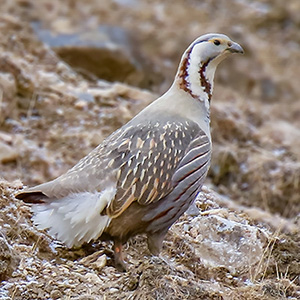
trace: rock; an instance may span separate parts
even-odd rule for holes
[[[174,224],[180,231],[184,230],[186,232],[185,237],[187,241],[194,249],[196,256],[201,258],[201,262],[208,268],[216,268],[223,267],[229,270],[231,274],[243,273],[259,262],[264,252],[268,233],[259,229],[257,226],[250,225],[246,219],[240,215],[231,212],[218,206],[219,195],[204,187],[203,190],[196,199],[196,203],[198,207],[206,207],[205,211],[203,211],[197,216],[192,218],[188,216],[184,221]],[[210,205],[202,205],[206,203]]]
[[[95,269],[99,271],[102,270],[103,267],[106,266],[107,260],[107,258],[105,254],[104,254],[99,257],[98,257],[96,261],[91,264],[91,266],[94,270]]]
[[[60,57],[79,72],[86,77],[91,78],[95,76],[112,82],[117,81],[123,82],[137,86],[150,88],[154,84],[159,84],[162,78],[152,67],[150,63],[137,49],[129,33],[123,29],[115,26],[101,25],[97,29],[86,32],[79,32],[64,34],[55,34],[41,27],[40,23],[34,22],[32,26],[40,40],[52,47],[59,57]]]
[[[0,163],[6,163],[14,161],[18,158],[18,152],[11,146],[0,140]]]
[[[212,215],[204,216],[206,217],[200,216],[199,219],[195,218],[192,223],[193,228],[199,232],[196,238],[201,244],[197,250],[202,261],[207,267],[218,267],[223,266],[229,269],[231,273],[244,272],[252,266],[258,263],[264,252],[264,241],[258,236],[262,235],[257,227],[247,224],[243,224],[241,219],[239,222],[222,217],[218,215],[213,215],[213,211],[211,211]]]
[[[95,269],[99,271],[106,265],[107,261],[106,255],[98,252],[94,252],[94,253],[81,259],[79,262],[79,263],[84,265],[85,266]]]

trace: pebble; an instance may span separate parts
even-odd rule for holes
[[[0,141],[0,162],[2,163],[6,163],[15,161],[18,157],[18,153],[13,147],[8,145],[5,143]]]

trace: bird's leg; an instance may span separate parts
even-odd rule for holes
[[[169,258],[164,255],[160,253],[161,249],[162,249],[163,241],[167,232],[168,231],[163,231],[158,233],[152,234],[148,234],[148,248],[152,254],[156,256],[156,258],[154,257],[150,260],[155,261],[159,260],[161,261],[173,270],[176,270],[176,264],[169,260]]]
[[[118,239],[115,239],[114,242],[114,251],[115,267],[120,271],[125,272],[126,270],[126,264],[124,261],[123,254],[122,250],[123,246],[122,242]]]
[[[150,252],[154,255],[158,256],[162,248],[164,237],[165,239],[166,231],[161,232],[152,234],[148,234],[148,238],[147,240],[148,244],[148,248]]]

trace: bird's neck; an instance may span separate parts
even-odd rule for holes
[[[213,90],[213,84],[214,76],[216,68],[216,64],[212,60],[204,61],[199,62],[199,57],[194,57],[193,48],[190,48],[182,57],[176,77],[176,82],[178,87],[187,93],[192,97],[204,103],[209,111],[209,108]]]

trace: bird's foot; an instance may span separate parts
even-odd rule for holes
[[[114,244],[114,257],[115,265],[116,269],[120,271],[121,272],[126,272],[127,268],[127,264],[124,262],[123,251],[122,253],[123,246],[121,242],[119,241],[115,241]]]

